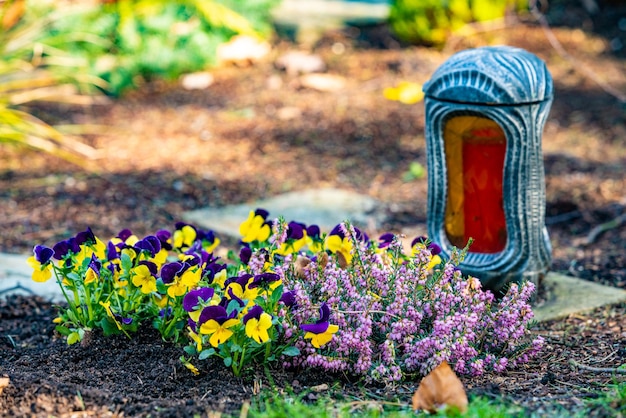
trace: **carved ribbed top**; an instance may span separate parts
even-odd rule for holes
[[[508,46],[498,46],[471,49],[456,53],[437,69],[430,81],[423,86],[426,96],[440,100],[464,103],[499,105],[509,105],[535,103],[551,98],[553,94],[553,86],[552,79],[544,62],[534,55],[522,49]]]

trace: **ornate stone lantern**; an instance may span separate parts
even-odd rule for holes
[[[487,288],[498,291],[511,281],[532,280],[536,285],[547,270],[551,260],[551,247],[545,224],[545,184],[541,140],[543,128],[551,105],[553,93],[552,79],[544,63],[537,56],[518,48],[502,46],[472,49],[455,54],[440,67],[425,86],[426,133],[428,172],[428,233],[430,238],[441,246],[444,258],[450,255],[453,247],[463,248],[471,237],[473,242],[460,268],[465,273],[479,278]]]

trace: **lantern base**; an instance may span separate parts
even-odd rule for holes
[[[535,291],[531,299],[531,303],[535,301],[539,288],[542,284],[545,277],[548,273],[548,268],[538,271],[522,271],[505,273],[499,272],[474,271],[471,269],[465,268],[461,265],[460,267],[463,274],[467,276],[472,276],[478,278],[485,289],[489,290],[498,298],[505,295],[511,283],[515,283],[520,284],[529,281],[535,285]]]

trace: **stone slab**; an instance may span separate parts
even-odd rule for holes
[[[622,302],[626,302],[626,291],[615,287],[607,286],[570,276],[563,275],[558,273],[549,272],[543,280],[543,285],[547,295],[546,301],[540,305],[533,307],[536,321],[545,321],[563,318],[571,314],[587,312],[599,307],[618,303]]]
[[[288,35],[291,39],[300,43],[312,45],[322,37],[325,32],[342,28],[348,24],[357,24],[366,25],[387,21],[390,7],[388,2],[375,0],[361,1],[319,0],[282,0],[279,5],[272,10],[272,18],[277,32],[282,35]]]
[[[27,264],[26,260],[32,254],[4,254],[0,253],[0,297],[7,297],[18,294],[25,295],[38,295],[48,300],[55,302],[60,302],[64,300],[61,290],[55,281],[51,279],[43,283],[38,283],[31,280],[32,268]]]
[[[185,221],[206,229],[212,230],[219,236],[223,234],[236,239],[240,239],[239,226],[248,216],[250,211],[260,208],[269,211],[269,218],[274,219],[280,216],[284,217],[287,221],[295,221],[307,224],[317,224],[323,232],[329,232],[335,226],[344,221],[349,220],[355,225],[370,231],[376,230],[384,215],[384,205],[375,199],[364,195],[349,191],[331,188],[325,188],[291,192],[262,200],[245,204],[233,205],[217,208],[209,208],[186,212],[182,216]]]
[[[385,1],[352,1],[330,0],[283,0],[279,5],[272,10],[272,17],[276,23],[292,23],[296,24],[304,22],[311,22],[315,21],[321,24],[327,24],[334,21],[339,22],[362,21],[385,21],[389,15],[390,5]]]

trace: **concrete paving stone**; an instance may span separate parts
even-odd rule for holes
[[[8,297],[19,294],[24,295],[38,295],[48,300],[55,302],[60,302],[64,300],[63,295],[55,280],[51,279],[43,283],[37,283],[32,280],[32,268],[27,264],[26,260],[32,254],[4,254],[0,253],[0,297]]]
[[[206,229],[212,230],[219,236],[223,234],[236,239],[240,238],[239,225],[248,218],[249,212],[259,208],[269,211],[269,219],[274,219],[280,216],[284,217],[287,221],[295,221],[305,223],[306,225],[317,224],[323,232],[329,232],[335,226],[344,221],[349,220],[355,225],[369,231],[375,231],[383,219],[384,213],[384,205],[371,197],[349,191],[330,188],[291,192],[251,203],[214,208],[201,209],[184,213],[182,217],[185,221]]]

